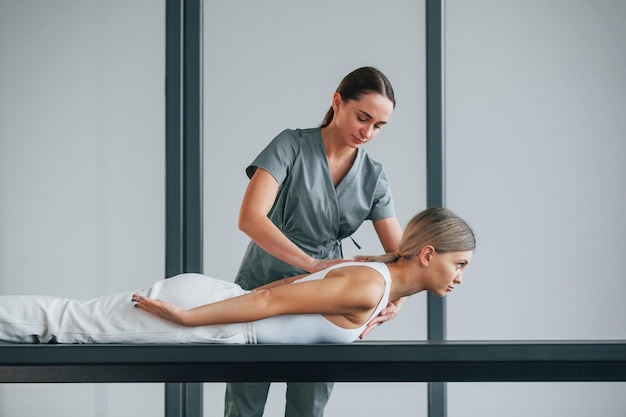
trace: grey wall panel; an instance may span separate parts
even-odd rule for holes
[[[478,249],[459,292],[448,297],[448,337],[454,339],[617,339],[626,337],[624,294],[626,290],[621,259],[626,247],[626,220],[625,161],[626,63],[626,3],[619,1],[465,1],[447,0],[447,204],[469,219],[478,233]],[[449,403],[451,415],[569,415],[582,416],[591,414],[618,415],[610,410],[624,409],[623,385],[605,384],[581,387],[569,385],[461,386],[450,384]],[[517,406],[516,398],[525,398],[526,406]],[[538,414],[532,404],[543,404]],[[491,406],[480,399],[492,398]]]

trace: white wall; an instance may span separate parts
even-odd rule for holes
[[[85,298],[146,286],[164,276],[164,2],[142,1],[0,0],[0,294],[35,293]],[[26,417],[46,415],[89,416],[160,415],[163,409],[163,388],[161,384],[11,385],[0,385],[0,415]]]
[[[626,309],[623,299],[626,292],[622,259],[626,249],[626,189],[623,183],[626,173],[626,13],[626,2],[606,0],[538,0],[512,1],[490,0],[447,0],[447,203],[470,221],[477,231],[478,249],[461,288],[448,298],[448,336],[452,339],[626,339]],[[623,383],[549,384],[449,384],[449,416],[479,415],[484,416],[623,416],[626,409]]]

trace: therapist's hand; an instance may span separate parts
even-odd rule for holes
[[[385,308],[374,318],[368,323],[366,329],[360,334],[359,338],[362,339],[375,328],[383,323],[392,319],[396,317],[400,310],[406,300],[407,299],[403,297],[396,300],[389,302],[386,308]]]
[[[307,269],[309,273],[314,273],[322,270],[334,265],[341,263],[348,262],[353,262],[348,259],[344,259],[338,258],[340,259],[313,259],[311,266]]]

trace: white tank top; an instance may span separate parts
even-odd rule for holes
[[[368,320],[361,327],[354,329],[344,329],[330,322],[322,314],[300,314],[276,316],[254,322],[257,343],[269,344],[276,343],[349,343],[355,341],[366,327],[367,322],[378,315],[382,309],[386,307],[388,303],[391,280],[389,271],[386,264],[374,262],[352,262],[338,264],[321,271],[311,274],[294,282],[301,282],[324,278],[328,272],[334,269],[349,266],[366,266],[378,271],[385,278],[385,290],[378,305]]]

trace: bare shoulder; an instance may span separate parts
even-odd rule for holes
[[[380,278],[384,283],[384,278],[380,272],[377,269],[367,265],[365,262],[361,265],[357,264],[353,264],[346,266],[341,266],[337,268],[333,269],[326,274],[325,278],[330,278],[340,276],[360,277],[369,278]]]
[[[364,265],[352,265],[331,270],[324,278],[327,279],[341,281],[346,292],[370,306],[376,306],[383,294],[385,289],[385,280],[383,276],[377,269]]]

